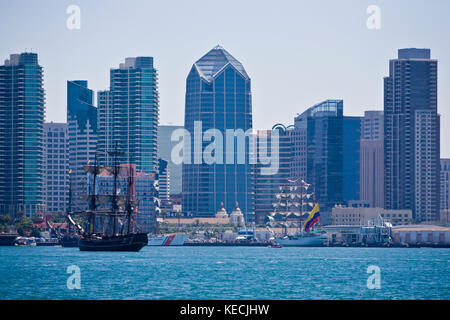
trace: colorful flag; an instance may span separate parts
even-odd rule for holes
[[[309,215],[305,221],[304,226],[303,225],[305,232],[309,232],[309,231],[313,225],[319,221],[320,221],[319,204],[316,204]]]

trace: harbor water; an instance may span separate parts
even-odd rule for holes
[[[263,247],[145,247],[139,252],[81,252],[76,248],[50,247],[0,247],[0,299],[450,299],[450,249],[416,248],[283,248],[276,249]],[[79,268],[80,290],[68,284],[74,268]],[[379,286],[374,288],[367,282],[372,283],[374,266],[379,269]]]

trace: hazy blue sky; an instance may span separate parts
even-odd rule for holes
[[[398,47],[431,47],[432,57],[439,60],[439,108],[442,130],[441,137],[442,157],[450,157],[450,145],[447,141],[450,133],[450,0],[426,0],[422,1],[402,0],[291,1],[235,0],[146,1],[80,0],[61,1],[53,0],[18,0],[10,1],[0,0],[0,60],[8,58],[9,54],[31,49],[39,54],[40,62],[44,69],[48,121],[66,121],[66,79],[88,79],[91,90],[103,90],[109,87],[109,68],[116,67],[128,56],[153,56],[159,73],[161,124],[183,124],[185,79],[193,63],[218,43],[242,62],[252,80],[254,128],[269,128],[277,122],[292,124],[294,116],[314,104],[328,98],[344,99],[344,114],[361,116],[366,109],[383,109],[383,77],[388,74],[388,60],[396,57]],[[81,7],[81,30],[66,29],[67,8],[71,3]],[[370,4],[381,8],[381,30],[369,30],[366,26],[368,15],[365,11]]]

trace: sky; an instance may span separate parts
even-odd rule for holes
[[[193,63],[219,43],[243,64],[252,81],[253,120],[255,129],[269,129],[276,123],[292,124],[295,116],[313,105],[326,99],[344,99],[344,115],[362,116],[365,110],[383,110],[383,77],[388,75],[389,59],[396,58],[398,48],[431,48],[432,59],[438,59],[438,110],[441,115],[441,157],[450,158],[450,144],[447,139],[450,135],[450,1],[446,0],[316,0],[312,1],[262,0],[191,0],[187,1],[163,0],[69,0],[0,0],[0,61],[8,58],[10,54],[31,51],[39,54],[39,62],[44,68],[44,85],[46,93],[46,121],[66,122],[66,80],[88,80],[89,87],[95,91],[109,89],[109,68],[116,68],[127,57],[152,55],[159,74],[160,124],[183,124],[186,77]],[[68,29],[66,23],[70,15],[66,11],[71,4],[80,7],[80,29]],[[366,12],[370,5],[376,5],[380,10],[380,29],[369,29],[366,24],[371,15]]]

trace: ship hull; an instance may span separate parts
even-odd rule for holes
[[[80,251],[132,251],[136,252],[142,249],[142,247],[146,246],[148,242],[148,238],[146,233],[137,233],[133,234],[120,235],[113,237],[99,239],[93,238],[80,238],[78,244]]]
[[[324,246],[326,241],[327,241],[327,236],[323,235],[310,235],[306,236],[302,236],[294,238],[276,238],[276,242],[281,245],[283,246],[290,247],[288,246],[295,247],[315,247]]]
[[[19,234],[0,234],[0,246],[14,246],[15,241],[19,236]]]
[[[66,236],[62,237],[60,242],[62,247],[78,247],[79,237],[70,235],[64,235]]]

